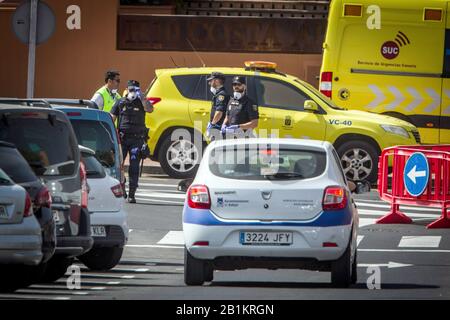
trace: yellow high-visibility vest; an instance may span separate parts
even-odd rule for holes
[[[108,112],[110,112],[115,102],[121,98],[120,94],[118,93],[117,92],[114,96],[114,98],[109,91],[106,86],[104,86],[98,90],[97,93],[98,93],[102,96],[103,100],[103,111]]]

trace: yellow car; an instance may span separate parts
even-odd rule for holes
[[[197,169],[202,149],[206,144],[205,133],[211,110],[211,95],[206,77],[214,71],[222,72],[226,77],[225,86],[228,92],[232,93],[231,85],[233,76],[238,75],[246,77],[247,85],[247,93],[259,106],[259,123],[256,133],[259,137],[301,138],[329,141],[334,145],[348,179],[376,181],[378,157],[382,149],[395,145],[409,145],[421,143],[417,128],[410,123],[391,117],[367,112],[346,110],[337,106],[311,85],[293,76],[277,72],[275,63],[259,62],[247,62],[245,68],[177,68],[156,70],[156,76],[147,92],[147,98],[154,104],[154,112],[147,115],[146,123],[150,130],[149,146],[153,159],[159,161],[164,171],[170,176],[176,178],[192,177]]]

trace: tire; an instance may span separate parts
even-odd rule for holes
[[[186,285],[191,286],[200,286],[204,284],[205,280],[205,265],[204,261],[194,258],[185,247],[184,256],[184,280]]]
[[[62,277],[64,276],[67,271],[67,268],[73,264],[74,258],[73,258],[54,256],[48,261],[46,270],[42,278],[42,282],[47,283],[51,283],[56,281]]]
[[[351,284],[356,284],[357,282],[357,249],[355,252],[355,257],[352,266],[352,267]]]
[[[203,141],[201,146],[194,145],[194,135],[192,131],[186,129],[190,134],[190,139],[184,139],[180,136],[178,140],[172,141],[171,139],[171,135],[166,136],[159,149],[158,156],[158,160],[164,172],[171,177],[177,179],[185,179],[194,177],[198,169],[201,157],[201,152],[200,148],[203,148]]]
[[[337,149],[345,175],[350,180],[354,181],[367,180],[372,183],[377,183],[378,163],[379,153],[373,145],[365,141],[359,141],[349,141],[342,144]]]
[[[91,270],[98,271],[103,271],[112,269],[119,263],[123,253],[123,248],[115,247],[106,248],[93,248],[89,251],[81,256],[77,257],[83,264]]]
[[[334,287],[341,288],[347,288],[352,282],[352,272],[354,267],[351,261],[351,239],[344,253],[338,260],[332,262],[331,271],[331,282]],[[356,264],[356,258],[355,261]]]
[[[205,282],[212,282],[214,278],[214,269],[212,264],[210,263],[205,263],[204,270],[204,276]]]

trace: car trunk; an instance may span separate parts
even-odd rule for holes
[[[1,193],[0,202],[0,225],[17,224],[22,223],[23,219],[24,207],[22,207],[25,197],[25,192],[23,192],[23,189],[16,185],[12,186],[0,186],[0,195]]]
[[[111,181],[116,180],[107,175],[101,179],[92,179],[88,178],[89,191],[89,195],[88,208],[90,212],[116,212],[120,211],[120,203],[114,195],[111,188],[115,184]]]
[[[273,181],[253,181],[243,184],[231,179],[223,179],[219,185],[221,187],[214,187],[209,189],[212,203],[211,210],[221,218],[226,219],[253,220],[308,220],[312,219],[322,212],[322,202],[324,186],[311,184],[311,181],[291,181],[287,182]]]

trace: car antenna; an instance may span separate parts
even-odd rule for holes
[[[170,58],[172,62],[175,66],[176,68],[180,68],[179,67],[175,62],[172,56],[170,56]]]
[[[187,41],[193,50],[194,52],[197,56],[201,62],[204,68],[205,66],[206,68],[206,65],[201,57],[198,53],[197,51],[188,38],[186,38]]]

